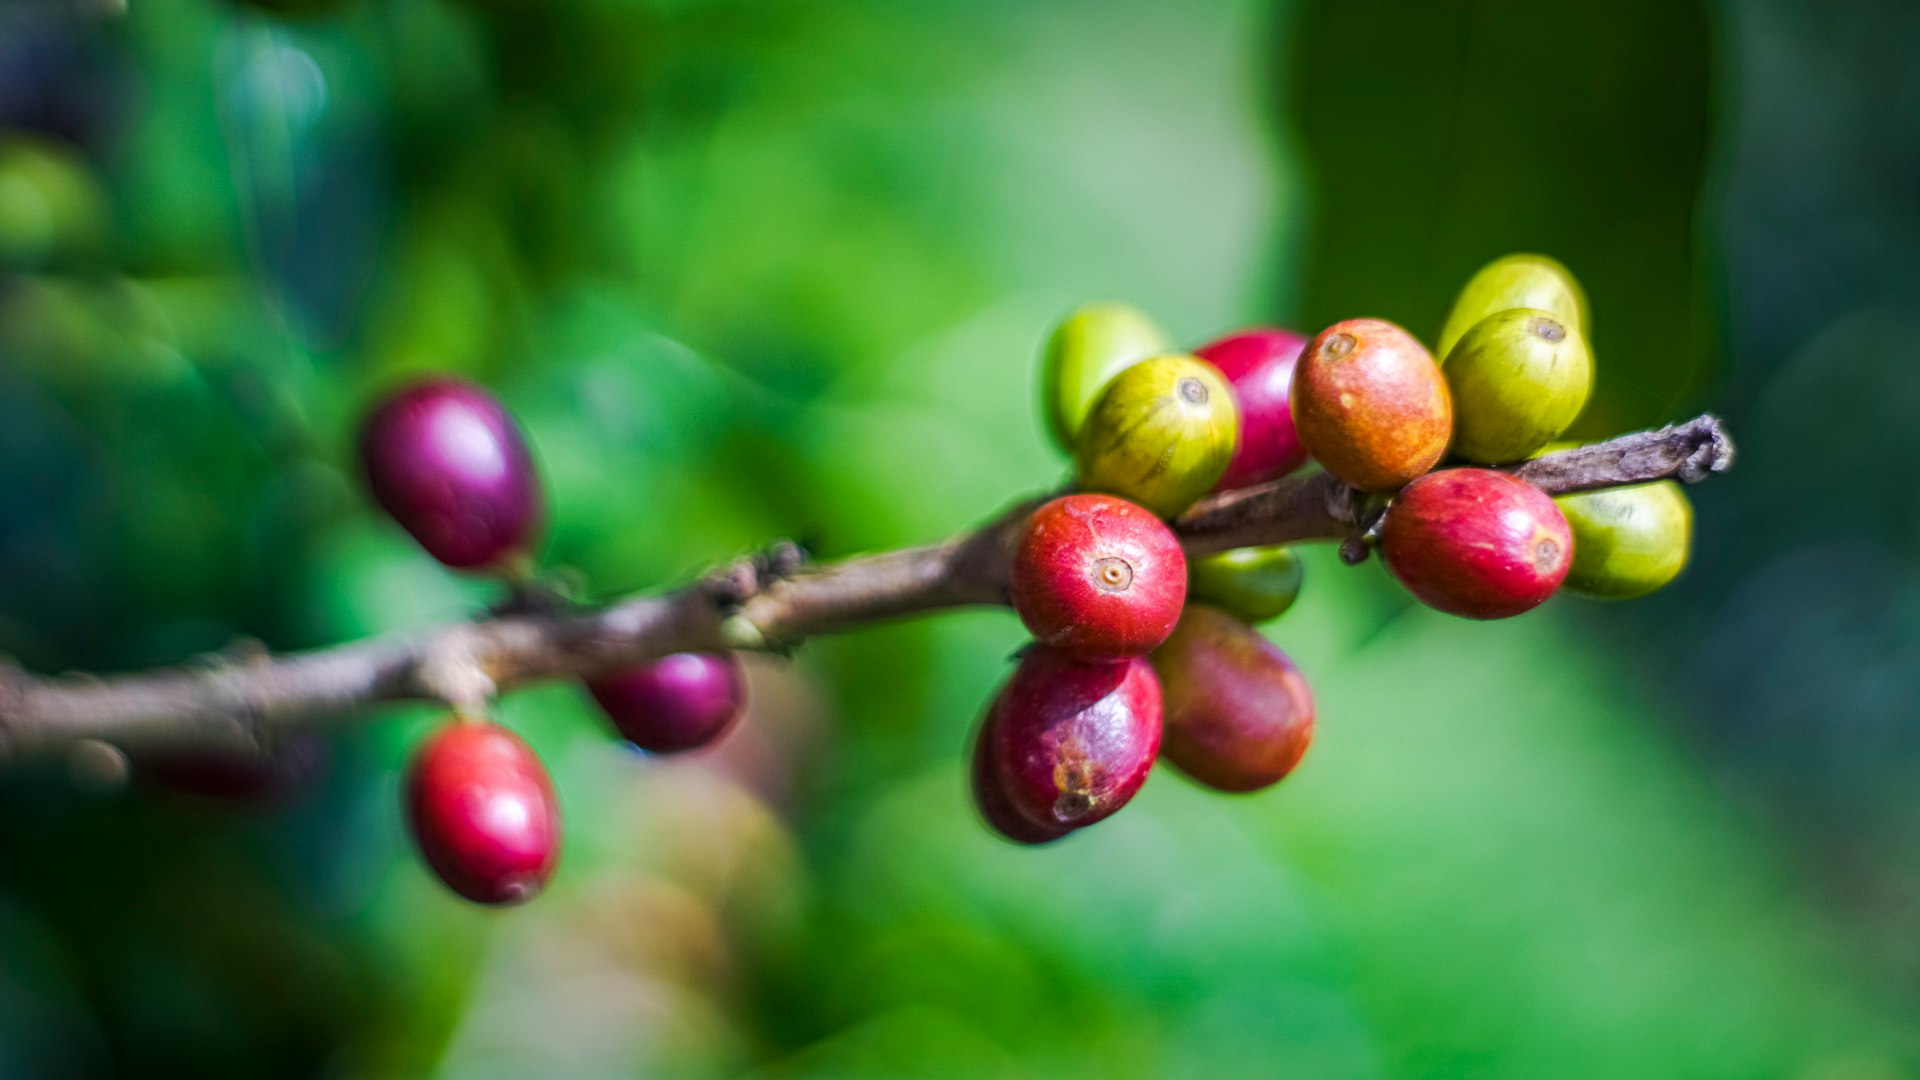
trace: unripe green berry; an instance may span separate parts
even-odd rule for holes
[[[1189,564],[1189,599],[1214,605],[1249,623],[1269,622],[1285,613],[1296,600],[1303,581],[1303,565],[1293,549],[1286,546],[1274,545],[1234,549],[1191,560]]]
[[[1234,452],[1239,430],[1238,409],[1230,387],[1214,367],[1190,355],[1161,355],[1131,366],[1109,383],[1087,415],[1077,445],[1078,483],[1083,490],[1116,494],[1167,518],[1175,516],[1212,489],[1223,474]]]
[[[1474,326],[1492,314],[1514,308],[1528,308],[1545,311],[1589,335],[1591,330],[1587,300],[1582,288],[1563,264],[1544,255],[1520,253],[1497,258],[1476,273],[1458,295],[1438,339],[1435,355],[1444,364],[1460,339]]]
[[[1453,454],[1479,464],[1498,464],[1526,459],[1560,435],[1578,416],[1590,395],[1593,379],[1593,358],[1579,329],[1538,309],[1517,308],[1493,314],[1470,329],[1454,348],[1444,369],[1454,402]]]
[[[1691,548],[1692,505],[1678,482],[1663,481],[1563,496],[1555,499],[1575,536],[1574,557],[1564,587],[1584,595],[1606,599],[1629,599],[1643,596],[1671,582],[1687,564]]]
[[[1124,303],[1104,302],[1086,304],[1073,311],[1055,327],[1046,345],[1042,360],[1041,385],[1042,404],[1049,430],[1057,445],[1070,454],[1074,452],[1076,436],[1098,395],[1111,380],[1132,364],[1169,350],[1172,345],[1163,331],[1145,315]]]

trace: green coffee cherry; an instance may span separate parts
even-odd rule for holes
[[[1110,382],[1087,414],[1077,445],[1078,483],[1083,490],[1119,495],[1167,518],[1177,515],[1212,488],[1227,468],[1237,441],[1239,425],[1238,409],[1227,382],[1214,367],[1192,356],[1171,354],[1151,358],[1129,367]]]
[[[1588,399],[1593,383],[1593,361],[1583,335],[1575,327],[1542,310],[1519,308],[1496,313],[1473,326],[1455,347],[1444,370],[1454,402],[1453,454],[1474,463],[1493,464],[1524,460],[1558,437],[1577,417]]]
[[[1546,256],[1534,254],[1509,254],[1486,265],[1471,278],[1456,299],[1440,335],[1434,355],[1445,365],[1452,350],[1468,330],[1492,314],[1512,308],[1529,308],[1543,311],[1589,335],[1591,331],[1589,309],[1584,291],[1564,265]]]
[[[1672,581],[1686,565],[1690,552],[1692,528],[1691,503],[1677,482],[1663,481],[1563,496],[1555,498],[1574,535],[1574,558],[1563,587],[1575,592],[1604,599],[1632,599],[1649,593]]]
[[[95,256],[102,247],[107,210],[100,186],[84,162],[64,145],[35,137],[11,136],[0,140],[0,268],[28,272],[71,266]]]
[[[1256,624],[1272,620],[1286,612],[1296,600],[1303,581],[1303,565],[1291,547],[1276,545],[1233,549],[1189,561],[1189,600],[1210,603],[1227,611],[1243,621]]]
[[[1163,331],[1142,313],[1125,304],[1105,302],[1082,305],[1059,323],[1050,336],[1043,355],[1041,395],[1049,429],[1056,443],[1069,454],[1074,453],[1075,439],[1089,409],[1107,383],[1126,368],[1146,358],[1167,352],[1172,346]]]

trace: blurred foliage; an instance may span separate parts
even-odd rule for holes
[[[1580,433],[1597,436],[1724,406],[1748,456],[1733,477],[1701,488],[1697,566],[1670,593],[1621,609],[1562,602],[1514,624],[1471,625],[1413,608],[1374,567],[1348,571],[1316,549],[1301,602],[1269,632],[1302,663],[1321,701],[1320,743],[1279,791],[1224,800],[1162,775],[1124,816],[1048,851],[1012,850],[972,820],[960,762],[967,730],[1022,638],[1007,612],[971,612],[844,635],[753,667],[753,712],[725,748],[694,761],[648,762],[615,745],[572,686],[517,693],[500,710],[554,768],[570,832],[554,890],[527,908],[485,913],[454,901],[413,858],[399,825],[397,771],[432,714],[410,709],[337,735],[325,783],[266,814],[97,785],[57,762],[0,775],[0,1075],[661,1076],[1764,1076],[1872,1080],[1914,1073],[1920,822],[1912,807],[1916,528],[1903,421],[1914,405],[1914,13],[1897,1],[1724,3],[1059,2],[356,0],[257,7],[216,0],[78,6],[46,0],[0,7],[0,130],[67,163],[0,173],[0,645],[37,671],[179,662],[247,637],[294,649],[477,612],[490,590],[442,571],[369,507],[349,455],[364,404],[410,372],[455,370],[493,385],[529,428],[555,508],[547,559],[603,596],[670,581],[783,534],[831,555],[942,536],[1063,475],[1038,424],[1031,366],[1048,322],[1081,300],[1124,297],[1191,342],[1258,319],[1301,326],[1371,313],[1431,335],[1464,276],[1503,250],[1540,249],[1566,260],[1592,294],[1599,385]]]

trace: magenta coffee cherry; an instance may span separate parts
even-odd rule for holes
[[[1020,814],[1008,794],[1005,780],[994,767],[991,755],[994,725],[991,711],[975,734],[971,751],[970,783],[974,804],[982,819],[995,833],[1012,842],[1027,845],[1040,845],[1062,838],[1073,830],[1068,826],[1033,822]]]
[[[1176,623],[1187,592],[1187,568],[1183,550],[1170,528],[1145,508],[1109,495],[1080,494],[1060,497],[1034,512],[1018,545],[1011,574],[1011,602],[1025,625],[1039,642],[1083,661],[1113,660],[1145,655],[1166,638]]]
[[[1150,665],[1140,657],[1113,663],[1084,664],[1054,649],[1030,648],[993,703],[988,717],[988,768],[1004,782],[1008,800],[1023,819],[1049,829],[1086,827],[1113,814],[1140,790],[1157,756],[1161,739],[1161,689]]]
[[[1473,619],[1495,619],[1520,614],[1540,604],[1562,584],[1573,559],[1573,537],[1565,517],[1549,496],[1525,481],[1493,470],[1464,468],[1439,471],[1420,477],[1403,489],[1386,513],[1381,532],[1381,551],[1388,568],[1419,600],[1439,610]]]
[[[133,760],[136,776],[170,793],[239,806],[269,806],[286,802],[312,790],[321,781],[329,762],[328,744],[319,735],[304,731],[287,736],[256,753],[235,749],[158,749],[139,751]]]
[[[712,744],[728,731],[743,714],[745,701],[745,676],[739,657],[732,653],[681,653],[591,678],[586,682],[590,692],[621,735],[641,749],[658,754],[676,753]]]
[[[530,747],[509,729],[493,723],[454,720],[430,736],[415,755],[407,780],[407,800],[413,836],[428,864],[455,893],[480,904],[511,904],[531,898],[545,886],[558,862],[561,820],[549,775]]]
[[[1164,757],[1198,782],[1221,791],[1248,792],[1270,786],[1288,775],[1307,751],[1314,731],[1315,707],[1304,677],[1283,651],[1226,611],[1202,604],[1190,604],[1171,638],[1151,656],[1164,692]]]
[[[1227,378],[1240,409],[1240,436],[1227,470],[1214,489],[1220,491],[1250,486],[1280,478],[1304,465],[1309,457],[1298,436],[1289,403],[1294,368],[1308,340],[1304,336],[1285,329],[1255,327],[1221,339],[1196,350],[1195,355],[1213,364]]]
[[[374,499],[434,557],[449,567],[464,570],[506,570],[529,557],[543,519],[543,502],[536,471],[522,435],[505,409],[486,390],[455,378],[437,378],[412,385],[384,401],[367,419],[359,442],[363,465]]]

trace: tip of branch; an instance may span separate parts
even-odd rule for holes
[[[1696,483],[1713,473],[1727,472],[1732,466],[1736,455],[1736,449],[1721,420],[1715,415],[1705,414],[1679,427],[1695,440],[1695,448],[1680,465],[1677,475],[1684,483]]]

